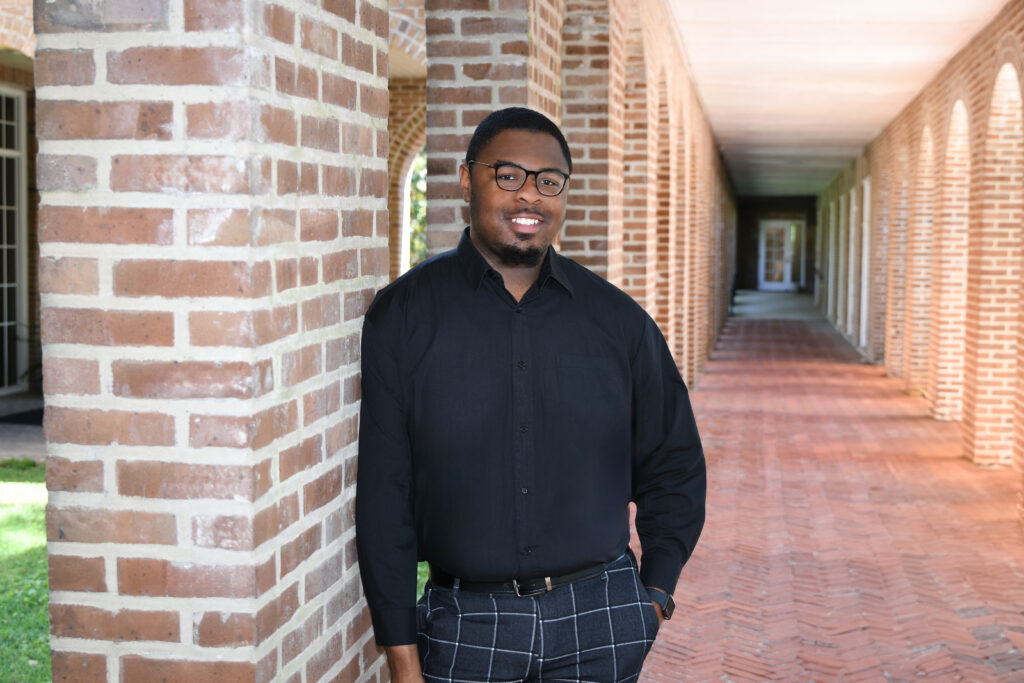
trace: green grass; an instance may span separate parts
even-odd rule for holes
[[[45,531],[45,468],[28,460],[0,460],[0,680],[15,683],[32,683],[49,681],[51,677],[49,649],[47,554]]]

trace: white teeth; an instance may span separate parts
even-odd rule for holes
[[[523,217],[517,217],[512,219],[512,223],[513,222],[517,224],[530,226],[539,224],[540,220],[536,219],[532,219]]]

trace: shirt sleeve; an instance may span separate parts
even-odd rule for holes
[[[415,644],[417,637],[416,612],[416,577],[417,547],[412,508],[412,468],[401,377],[393,345],[401,326],[374,321],[372,306],[364,322],[362,341],[362,384],[356,500],[356,538],[361,579],[371,614],[377,646]]]
[[[690,556],[705,522],[706,468],[701,444],[687,390],[665,341],[653,320],[645,314],[645,325],[639,348],[633,362],[633,424],[632,455],[633,499],[637,507],[635,523],[642,550],[640,575],[644,585],[659,588],[672,595],[683,566]]]

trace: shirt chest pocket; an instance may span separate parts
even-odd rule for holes
[[[557,358],[557,376],[558,384],[557,393],[563,408],[571,414],[584,415],[590,418],[605,416],[610,417],[621,412],[623,408],[628,408],[630,400],[624,376],[619,364],[610,358],[600,356],[577,354],[560,354]]]

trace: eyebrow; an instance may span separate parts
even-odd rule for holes
[[[493,162],[493,166],[506,165],[513,165],[523,169],[532,171],[534,169],[528,169],[521,164],[517,162],[499,159]],[[536,172],[552,171],[556,171],[568,177],[570,173],[559,168],[555,167],[544,167],[546,168],[537,169]]]

